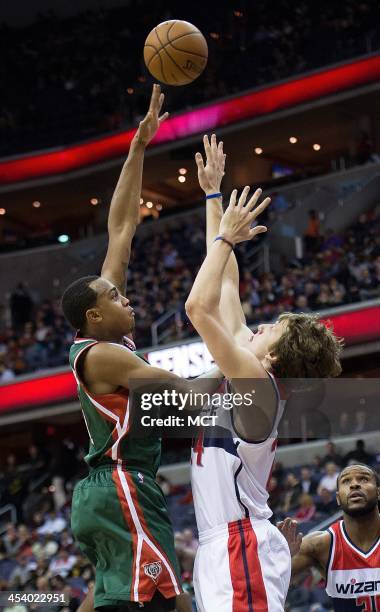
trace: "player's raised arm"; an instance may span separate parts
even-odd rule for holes
[[[160,85],[154,84],[149,109],[147,114],[140,124],[131,144],[128,156],[121,173],[112,198],[108,219],[108,233],[109,237],[107,253],[102,268],[101,275],[116,285],[121,294],[125,295],[126,275],[130,257],[132,240],[139,220],[139,206],[141,194],[143,165],[145,148],[156,134],[161,124],[167,117],[169,113],[160,114],[164,99],[164,95],[161,91]]]
[[[226,155],[224,153],[222,140],[217,144],[216,134],[212,134],[210,141],[206,134],[203,139],[206,162],[205,166],[201,153],[197,153],[195,158],[198,170],[198,177],[199,183],[206,196],[206,236],[207,252],[209,251],[218,232],[223,213],[222,195],[218,196],[220,192],[224,172]],[[235,254],[231,252],[224,270],[222,283],[220,307],[224,323],[234,334],[246,323],[239,296],[239,272]]]
[[[237,344],[231,331],[226,328],[220,309],[220,303],[224,270],[233,249],[236,243],[253,238],[258,234],[266,231],[266,227],[260,226],[251,229],[251,225],[269,203],[271,199],[267,198],[255,208],[257,202],[261,194],[261,190],[257,190],[245,206],[250,187],[246,187],[243,191],[237,204],[237,193],[235,189],[232,194],[230,203],[222,219],[219,230],[219,235],[213,243],[199,271],[190,294],[186,303],[186,311],[195,328],[206,343],[217,364],[225,376],[230,379],[237,378],[253,378],[266,377],[266,373],[260,361],[251,353]]]

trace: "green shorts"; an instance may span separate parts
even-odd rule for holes
[[[127,471],[120,466],[109,465],[97,468],[91,471],[89,476],[77,483],[73,493],[71,523],[73,534],[80,547],[96,569],[96,575],[94,597],[95,607],[117,605],[124,601],[141,602],[150,601],[157,590],[166,598],[174,597],[182,592],[180,584],[178,563],[175,551],[173,532],[169,517],[165,498],[160,488],[152,477],[135,471]]]

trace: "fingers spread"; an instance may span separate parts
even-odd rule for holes
[[[161,88],[159,84],[154,84],[153,87],[151,99],[150,101],[149,112],[153,112],[156,109],[158,101],[160,96],[161,90]]]
[[[267,207],[270,203],[271,202],[271,198],[268,197],[263,200],[263,202],[256,208],[251,209],[253,208],[250,205],[250,203],[248,204],[250,207],[253,214],[254,219],[255,218],[261,214]]]
[[[203,158],[201,154],[202,153],[197,152],[195,156],[195,160],[198,167],[198,169],[204,169],[204,163]]]
[[[204,135],[203,139],[204,147],[206,155],[207,163],[211,158],[211,146],[209,140],[208,135]]]
[[[251,239],[258,235],[259,234],[264,233],[267,231],[267,227],[265,226],[256,226],[249,231],[249,235]],[[286,524],[285,527],[286,528],[287,528]]]
[[[236,205],[237,193],[237,189],[234,189],[231,194],[229,206],[234,207]]]
[[[250,188],[249,186],[245,186],[240,196],[238,203],[239,208],[242,208],[244,205],[246,201]]]

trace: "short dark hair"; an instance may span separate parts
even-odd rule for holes
[[[344,471],[349,468],[356,467],[364,467],[368,469],[372,474],[375,480],[376,486],[378,488],[380,488],[380,477],[376,470],[366,464],[362,463],[359,463],[355,464],[349,465],[342,469],[337,478],[337,491],[339,488],[339,484],[341,476]]]
[[[61,304],[64,315],[70,324],[74,329],[82,331],[86,321],[86,311],[94,306],[97,300],[97,292],[89,286],[89,285],[100,277],[95,275],[80,278],[69,285],[64,292],[62,297]]]

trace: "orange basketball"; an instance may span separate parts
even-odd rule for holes
[[[147,67],[154,78],[166,84],[178,86],[188,84],[197,78],[203,71],[207,63],[208,55],[208,46],[203,34],[194,25],[185,21],[172,20],[163,22],[152,30],[145,41],[144,50],[144,60]]]

